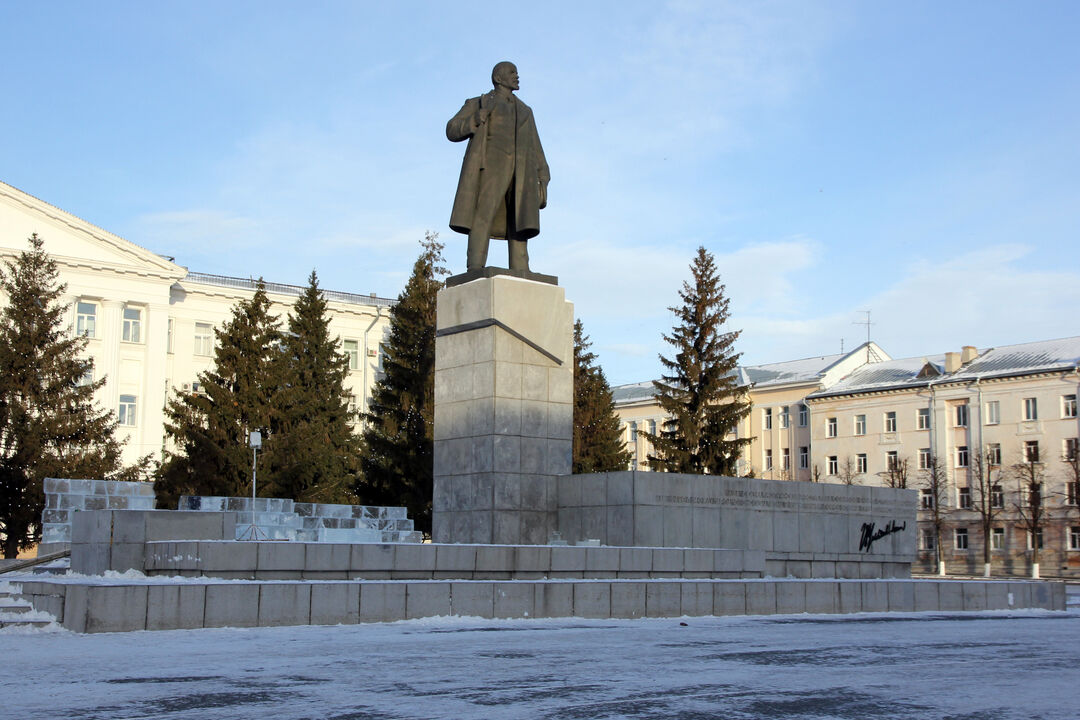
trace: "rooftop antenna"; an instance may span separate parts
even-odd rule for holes
[[[866,326],[866,361],[869,365],[871,361],[871,349],[870,345],[871,339],[871,326],[876,323],[871,323],[871,310],[867,310],[863,311],[858,311],[866,314],[866,320],[853,322],[852,324],[862,325]]]

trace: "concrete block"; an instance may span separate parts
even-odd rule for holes
[[[72,530],[72,545],[87,543],[107,543],[111,542],[112,524],[112,511],[104,510],[97,511],[82,511],[73,513],[71,518]]]
[[[199,567],[208,575],[218,575],[220,571],[230,571],[244,573],[253,579],[257,566],[258,543],[244,542],[221,542],[205,541],[198,544]]]
[[[805,595],[805,609],[806,613],[832,614],[838,612],[839,598],[839,590],[838,583],[825,581],[812,581],[804,583]]]
[[[606,499],[606,505],[611,506],[631,505],[633,502],[633,477],[627,473],[620,472],[618,473],[605,473]]]
[[[986,583],[979,581],[967,581],[962,584],[963,609],[966,611],[979,611],[987,609],[987,602]]]
[[[84,575],[99,576],[109,569],[110,563],[110,555],[108,543],[78,543],[71,546],[70,565],[72,572]]]
[[[356,583],[312,583],[311,587],[310,604],[310,624],[317,625],[354,624],[359,623],[360,585]]]
[[[691,546],[692,542],[693,515],[692,508],[680,506],[665,506],[663,510],[663,546],[668,547],[678,547],[683,548]]]
[[[557,478],[557,500],[559,508],[567,508],[580,507],[582,504],[582,483],[581,478],[586,476],[580,475],[564,475]]]
[[[451,612],[451,584],[436,582],[407,582],[406,594],[405,617],[411,619],[430,617],[449,616]]]
[[[614,573],[618,571],[619,567],[620,548],[614,547],[587,547],[585,555],[585,571],[591,577],[600,577],[594,574],[598,572],[607,572]]]
[[[676,577],[681,575],[683,568],[683,549],[679,548],[658,547],[652,549],[652,577]]]
[[[881,581],[875,582],[862,582],[862,612],[889,612],[888,583]]]
[[[652,556],[653,552],[652,548],[619,547],[619,573],[621,577],[648,577],[652,569]]]
[[[873,561],[865,561],[860,563],[859,564],[859,569],[860,577],[864,579],[881,579],[884,575],[881,562]]]
[[[846,580],[837,582],[837,601],[838,605],[837,612],[842,613],[854,613],[862,611],[862,583],[855,581]]]
[[[1007,586],[1007,593],[1012,596],[1010,606],[1011,609],[1027,608],[1032,607],[1032,596],[1031,592],[1032,584],[1028,582],[1009,582]]]
[[[712,551],[712,555],[714,563],[713,568],[713,572],[726,573],[741,572],[744,568],[744,554],[742,550],[731,550],[725,549]]]
[[[304,543],[304,555],[303,578],[332,579],[347,579],[350,566],[351,546],[346,544],[326,543]]]
[[[746,583],[735,581],[713,582],[713,614],[718,616],[733,615],[746,615]]]
[[[632,545],[634,541],[633,516],[633,507],[629,505],[621,505],[617,506],[607,506],[606,511],[606,533],[604,538],[609,545],[621,547]]]
[[[359,621],[363,623],[370,622],[392,622],[406,618],[406,583],[370,582],[360,583],[360,594]]]
[[[551,547],[550,551],[551,555],[551,573],[583,573],[586,567],[587,547]]]
[[[610,586],[611,590],[611,618],[637,618],[646,616],[646,584],[638,582],[612,582]]]
[[[475,569],[476,573],[510,572],[513,567],[515,548],[511,546],[499,545],[491,546],[477,546],[476,551],[476,560]]]
[[[815,512],[803,512],[798,515],[799,538],[798,549],[803,552],[821,553],[825,551],[825,533],[823,516]]]
[[[856,579],[860,578],[860,563],[854,562],[835,562],[836,572],[836,577],[847,579]]]
[[[749,534],[747,547],[751,549],[769,551],[773,550],[773,513],[762,511],[747,512]]]
[[[1050,591],[1052,586],[1046,582],[1034,582],[1030,583],[1031,589],[1031,599],[1032,607],[1047,609],[1052,609],[1053,605],[1052,595]]]
[[[607,508],[603,506],[596,507],[584,507],[581,511],[581,526],[582,539],[591,539],[600,540],[602,544],[608,544],[606,535],[607,513]]]
[[[786,576],[797,578],[808,578],[813,577],[812,570],[812,562],[803,560],[789,560],[786,564]]]
[[[551,547],[530,547],[520,546],[514,548],[514,558],[515,578],[520,579],[536,579],[546,576],[551,570]]]
[[[583,539],[580,507],[560,507],[557,513],[557,528],[562,538],[568,542],[575,542]]]
[[[681,615],[694,617],[709,616],[713,615],[713,596],[712,583],[702,582],[683,582],[678,584],[681,590]]]
[[[69,585],[65,587],[64,604],[64,610],[62,618],[62,625],[69,630],[80,633],[86,633],[89,585]]]
[[[964,609],[963,600],[963,590],[962,581],[934,581],[938,584],[939,601],[940,611],[961,611]]]
[[[499,618],[525,618],[535,616],[534,604],[537,586],[531,583],[511,583],[495,583],[491,586],[493,593],[493,616]]]
[[[145,566],[145,543],[113,543],[109,550],[109,570],[123,573],[132,569],[142,572]]]
[[[394,572],[406,572],[430,575],[435,570],[437,547],[429,544],[399,544],[394,546]]]
[[[986,592],[986,610],[1004,610],[1009,609],[1008,598],[1008,587],[1006,583],[1000,582],[985,582]]]
[[[765,576],[772,578],[783,578],[788,577],[787,560],[782,557],[767,557],[765,564]]]
[[[906,580],[887,581],[888,605],[890,612],[912,612],[916,610],[914,581]]]
[[[776,612],[780,614],[806,613],[806,583],[795,581],[782,581],[776,583]]]
[[[777,583],[769,581],[757,581],[745,583],[746,597],[746,615],[768,615],[777,613],[776,590]]]
[[[720,547],[720,513],[717,508],[707,507],[693,507],[692,512],[692,529],[691,546],[702,548],[715,548]]]
[[[465,572],[472,573],[476,567],[476,545],[438,545],[436,551],[435,570],[443,572]]]
[[[146,533],[147,511],[125,510],[123,511],[112,511],[111,516],[112,529],[111,534],[111,541],[123,543],[143,543],[147,540]],[[156,539],[173,539],[171,538],[152,538]],[[197,539],[195,538],[181,538],[185,539]]]
[[[522,510],[522,489],[520,475],[505,473],[499,475],[493,486],[494,496],[494,503],[493,508],[497,510]]]
[[[834,561],[811,561],[811,577],[816,578],[833,578],[838,577],[837,572],[837,563]]]
[[[636,505],[634,509],[634,545],[645,547],[664,547],[664,509],[661,507],[645,505]]]
[[[143,538],[146,542],[173,540],[233,540],[235,536],[236,513],[231,512],[158,511],[143,512],[144,529]],[[118,516],[128,513],[118,512]]]
[[[646,616],[651,617],[678,617],[682,615],[682,594],[681,583],[673,582],[648,582],[646,586]]]
[[[774,512],[772,518],[772,528],[773,534],[772,549],[777,551],[792,552],[797,552],[802,550],[800,543],[800,534],[799,515],[795,513],[783,512]]]
[[[451,611],[453,615],[487,618],[493,618],[493,584],[486,582],[456,582],[451,584],[450,597]]]
[[[310,621],[310,609],[311,583],[267,583],[260,585],[258,620],[258,626],[284,626],[307,625]]]
[[[744,572],[755,573],[759,576],[763,575],[765,571],[765,555],[764,551],[747,550],[743,550],[743,564]]]
[[[504,545],[516,545],[522,543],[522,511],[495,510],[490,514],[491,522],[491,542]],[[487,542],[478,537],[474,537],[472,542]],[[483,527],[478,527],[479,534],[483,534]]]
[[[298,578],[304,567],[305,557],[305,544],[301,543],[269,542],[257,542],[257,570],[260,576],[264,576],[265,571],[286,571],[294,573]]]
[[[551,618],[574,617],[574,583],[534,583],[534,617]]]
[[[591,582],[573,583],[573,617],[594,618],[609,618],[611,613],[611,592],[610,583],[601,581]]]
[[[712,573],[715,563],[714,554],[713,550],[701,548],[688,548],[683,550],[683,565],[684,577],[709,577]]]
[[[606,506],[607,502],[607,474],[603,473],[592,473],[573,477],[579,478],[581,489],[581,506]]]
[[[258,625],[259,616],[260,584],[230,584],[210,584],[205,586],[205,602],[204,627],[254,627]]]

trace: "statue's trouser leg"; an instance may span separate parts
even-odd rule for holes
[[[523,240],[508,240],[509,250],[509,268],[513,270],[518,270],[529,271],[529,259],[527,245],[527,241]]]
[[[489,158],[485,168],[480,171],[478,198],[469,235],[467,261],[467,270],[481,268],[486,266],[491,226],[500,203],[506,203],[506,195],[513,177],[514,164],[512,156],[505,158]]]

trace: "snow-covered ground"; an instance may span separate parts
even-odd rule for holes
[[[1063,612],[992,612],[976,614],[887,614],[660,619],[627,621],[434,619],[378,625],[207,630],[79,635],[60,630],[0,630],[0,654],[9,666],[0,681],[0,709],[4,718],[72,718],[83,720],[134,718],[219,720],[243,718],[364,720],[429,718],[542,719],[647,718],[779,718],[802,720],[834,718],[1077,719],[1080,715],[1080,611]]]

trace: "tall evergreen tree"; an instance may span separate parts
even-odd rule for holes
[[[685,473],[735,475],[740,449],[751,442],[750,438],[726,439],[728,435],[751,410],[751,404],[737,385],[736,367],[741,354],[734,352],[734,344],[741,331],[723,331],[729,316],[729,300],[724,294],[725,286],[720,283],[712,255],[700,246],[691,267],[692,282],[684,282],[679,295],[683,304],[669,308],[679,321],[670,334],[662,337],[676,349],[674,359],[659,356],[666,371],[661,380],[653,382],[658,403],[668,417],[659,433],[643,433],[652,443],[655,453],[649,456],[650,465],[656,470]]]
[[[366,425],[363,433],[362,478],[355,491],[367,504],[406,505],[418,529],[430,532],[433,473],[433,432],[436,296],[443,283],[439,276],[446,274],[437,234],[427,233],[421,244],[423,250],[415,263],[410,279],[390,312],[389,338],[384,347],[383,374],[374,387],[369,411],[363,415]]]
[[[143,458],[135,467],[124,469],[121,463],[122,444],[115,437],[117,417],[95,405],[93,394],[106,380],[85,381],[92,373],[93,361],[84,355],[87,338],[73,336],[63,322],[66,310],[60,301],[66,287],[59,283],[56,264],[43,249],[43,240],[35,234],[29,238],[30,249],[21,253],[15,262],[6,261],[0,272],[0,289],[8,302],[0,315],[0,529],[5,557],[10,558],[39,540],[41,515],[44,503],[43,482],[45,477],[136,480],[144,473],[150,458]]]
[[[574,326],[574,368],[573,449],[573,472],[576,474],[625,470],[633,455],[626,449],[621,437],[620,422],[616,413],[611,390],[601,367],[595,364],[596,355],[588,350],[592,345],[584,332],[582,322],[577,320]]]
[[[281,383],[274,403],[278,411],[273,430],[274,442],[264,461],[274,482],[267,493],[300,501],[329,502],[351,502],[351,489],[359,469],[359,439],[349,423],[357,417],[349,411],[349,396],[344,386],[348,373],[348,359],[341,350],[339,340],[330,335],[327,301],[319,287],[316,273],[312,270],[307,288],[297,300],[289,317],[283,343]]]
[[[281,337],[277,317],[270,315],[270,303],[260,278],[254,297],[237,303],[228,322],[217,333],[213,368],[198,375],[202,393],[180,394],[170,400],[166,409],[166,433],[178,449],[169,453],[160,470],[156,489],[158,506],[175,508],[178,497],[183,494],[238,496],[250,493],[252,453],[248,445],[250,432],[259,431],[263,437],[263,455],[274,452],[272,430],[276,422],[275,395],[280,384],[281,362]],[[263,496],[271,482],[261,483]]]

